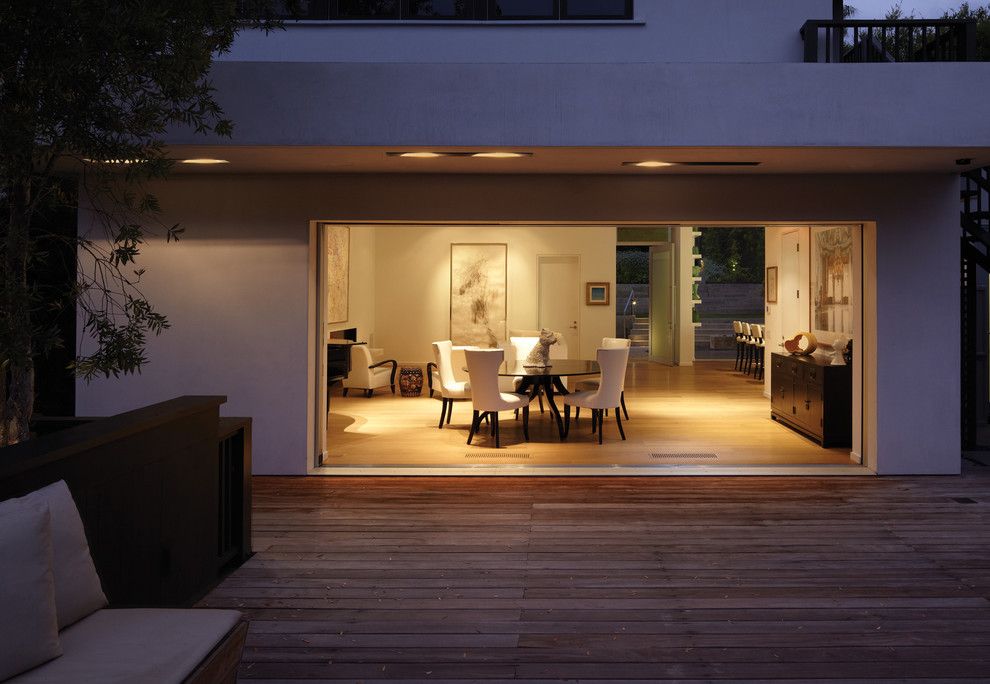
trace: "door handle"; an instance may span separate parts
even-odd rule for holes
[[[575,321],[570,325],[570,329],[574,329],[574,330],[578,329],[578,326],[577,321]]]

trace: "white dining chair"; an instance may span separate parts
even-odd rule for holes
[[[592,433],[597,429],[599,445],[603,443],[603,421],[606,409],[613,409],[621,438],[626,439],[621,419],[620,410],[622,380],[625,374],[630,348],[600,348],[597,352],[597,360],[602,372],[598,391],[579,391],[563,396],[564,408],[564,435],[569,434],[570,407],[592,409]]]
[[[473,406],[473,415],[467,443],[469,446],[480,426],[481,421],[486,417],[490,418],[491,432],[495,439],[495,447],[500,448],[499,412],[522,409],[524,438],[527,442],[529,438],[528,430],[529,404],[531,400],[530,396],[501,392],[498,383],[498,369],[504,358],[504,351],[500,349],[465,350],[471,386],[471,398]]]
[[[451,418],[454,401],[471,399],[471,387],[469,381],[458,381],[454,373],[453,360],[453,346],[450,340],[432,342],[432,346],[436,367],[436,371],[439,387],[434,386],[434,391],[439,391],[442,401],[442,409],[438,427],[442,429],[445,422],[449,425]]]
[[[622,348],[630,349],[631,345],[631,340],[624,338],[618,338],[606,337],[602,339],[601,348],[609,349]],[[600,378],[591,378],[593,379],[583,380],[576,385],[577,391],[595,391],[599,388]],[[629,416],[624,396],[625,372],[622,378],[622,382],[620,398],[620,405],[624,414],[625,419],[629,421]]]

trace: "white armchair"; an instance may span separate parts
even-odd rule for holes
[[[351,371],[343,383],[343,395],[347,397],[348,389],[360,389],[365,391],[367,398],[371,397],[375,389],[382,387],[390,386],[392,394],[395,394],[395,377],[397,369],[397,362],[392,359],[376,361],[373,355],[373,350],[363,343],[351,346]]]

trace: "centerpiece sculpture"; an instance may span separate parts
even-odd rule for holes
[[[523,365],[528,368],[547,368],[551,366],[549,352],[550,346],[559,342],[560,338],[559,333],[554,332],[544,329],[542,329],[537,343],[530,352]]]

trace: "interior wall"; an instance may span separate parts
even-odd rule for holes
[[[375,345],[375,305],[376,297],[375,254],[376,246],[374,226],[358,226],[350,228],[349,257],[348,320],[341,322],[327,324],[327,333],[356,327],[358,339]]]
[[[77,415],[107,415],[183,394],[221,394],[230,397],[222,413],[254,417],[254,465],[256,474],[305,474],[312,455],[307,450],[307,411],[316,393],[315,356],[307,349],[307,339],[318,334],[310,326],[309,221],[446,223],[469,220],[478,222],[687,224],[738,223],[805,225],[816,222],[874,223],[875,249],[867,254],[867,279],[876,278],[876,288],[866,290],[868,317],[875,310],[875,340],[868,335],[864,345],[866,406],[864,443],[872,446],[867,462],[880,473],[958,473],[960,468],[960,413],[958,271],[958,178],[955,174],[772,176],[449,176],[250,176],[189,174],[153,186],[163,208],[162,222],[180,222],[187,230],[178,245],[155,239],[143,246],[139,265],[148,269],[141,283],[148,298],[171,319],[172,329],[148,342],[148,364],[139,375],[77,383]],[[80,212],[80,230],[85,235],[90,217]],[[594,279],[614,280],[614,269]]]
[[[610,282],[612,303],[608,306],[582,306],[580,325],[581,349],[575,352],[586,356],[598,348],[601,338],[613,335],[615,324],[614,304],[616,227],[444,226],[377,226],[375,232],[375,344],[401,363],[423,363],[432,359],[431,342],[450,338],[450,246],[454,243],[507,243],[507,330],[539,328],[539,296],[538,257],[550,255],[576,255],[580,257],[582,289],[586,281]],[[364,229],[352,228],[352,235]]]
[[[796,333],[810,329],[810,311],[807,299],[809,295],[809,265],[807,256],[809,248],[809,228],[805,226],[767,226],[765,230],[765,267],[777,267],[778,274],[777,303],[765,302],[764,336],[766,341],[767,354],[778,351],[783,340],[793,337]],[[799,247],[798,266],[796,270],[785,267],[782,260],[785,236]],[[765,396],[770,397],[772,367],[768,361],[765,371]]]

